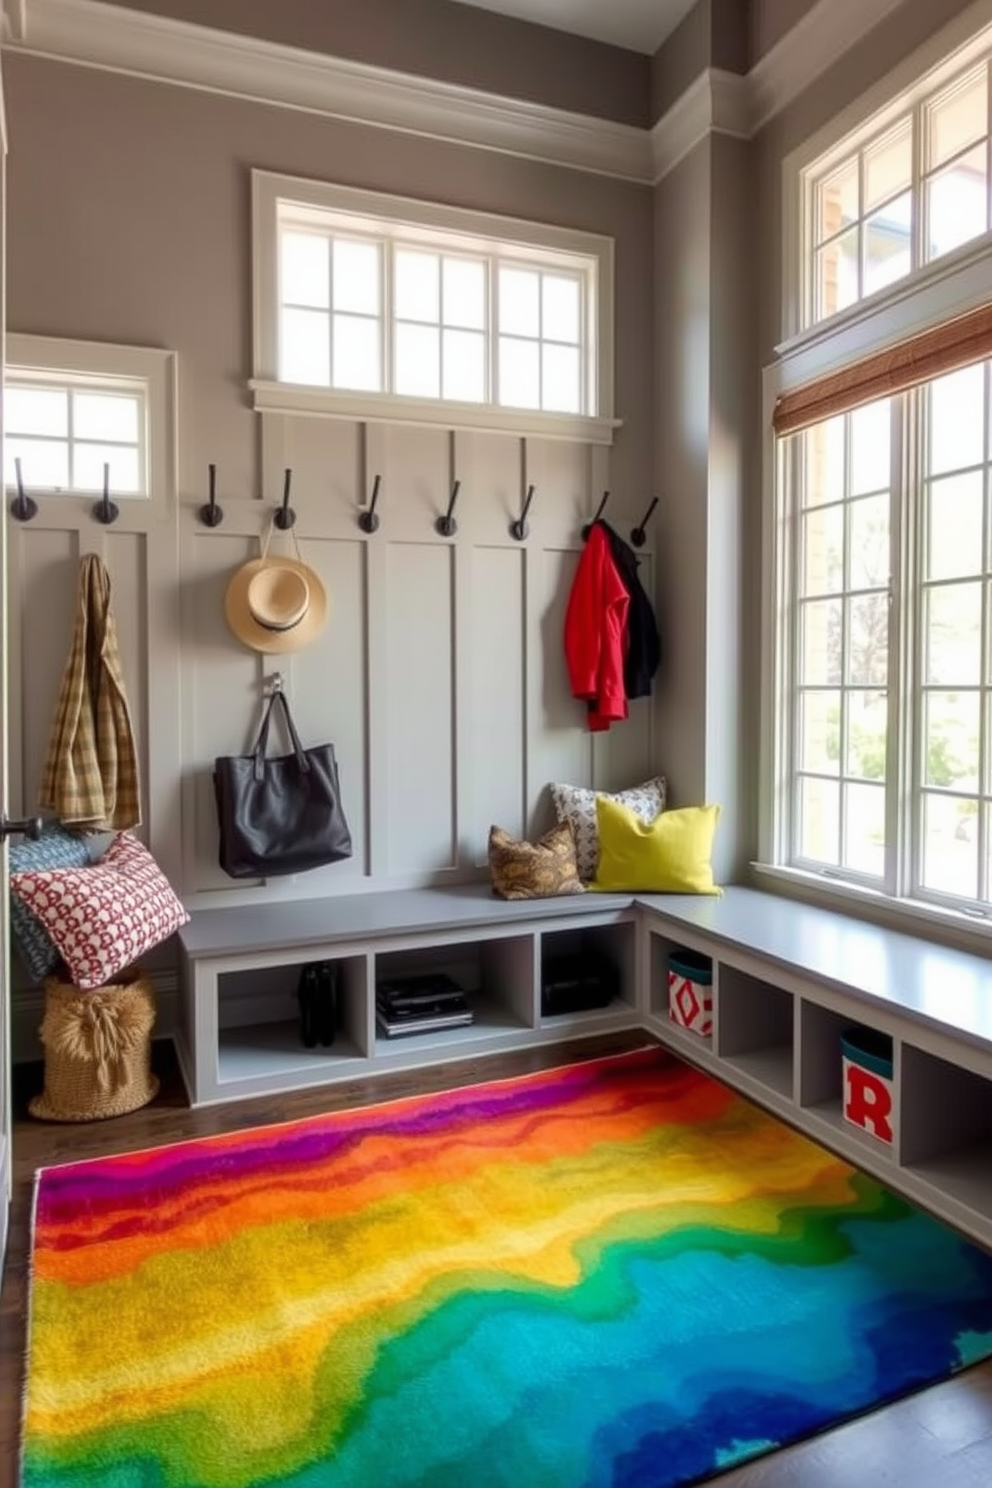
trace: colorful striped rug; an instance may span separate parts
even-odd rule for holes
[[[933,1382],[992,1352],[992,1258],[723,1087],[655,1049],[493,1083],[42,1171],[37,1183],[22,1469],[25,1488],[618,1488],[669,1488],[695,1481]]]

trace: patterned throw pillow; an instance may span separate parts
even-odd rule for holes
[[[488,855],[493,892],[500,898],[511,900],[530,899],[582,893],[584,889],[577,876],[574,837],[567,823],[551,829],[535,844],[514,838],[499,826],[493,825],[489,833]]]
[[[122,831],[99,862],[81,867],[27,870],[11,873],[11,893],[32,911],[43,924],[67,966],[73,982],[86,991],[108,983],[147,950],[166,939],[190,918],[150,853],[136,838]]]
[[[45,869],[79,868],[91,861],[86,837],[68,831],[55,821],[45,824],[38,839],[15,839],[11,841],[9,855],[11,872]],[[60,954],[43,924],[13,892],[10,896],[10,924],[13,943],[31,976],[40,983],[58,967]]]
[[[664,776],[656,776],[639,785],[618,793],[597,792],[593,789],[552,782],[550,787],[559,823],[569,822],[574,834],[579,879],[585,884],[595,876],[599,855],[599,843],[596,813],[596,796],[602,795],[629,808],[645,823],[651,823],[665,807],[667,795],[667,782]]]

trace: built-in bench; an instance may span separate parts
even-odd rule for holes
[[[684,1056],[992,1247],[992,963],[977,955],[941,948],[920,939],[754,890],[732,886],[722,897],[597,895],[506,902],[481,885],[400,891],[196,912],[180,934],[184,966],[177,1046],[191,1100],[198,1105],[626,1029],[644,1028]],[[472,1025],[389,1040],[376,1029],[375,982],[427,970],[450,970],[469,991],[476,1018]],[[853,1126],[842,1113],[841,1032],[855,1024],[890,1036],[893,1053],[892,1107],[886,1140]],[[588,950],[602,953],[619,969],[619,994],[606,1009],[550,1015],[541,1011],[542,971],[554,957]],[[306,1049],[299,1039],[295,991],[301,964],[326,958],[339,963],[339,1024],[333,1046]],[[668,956],[686,946],[713,962],[713,1030],[704,1036],[676,1025],[668,1016]]]

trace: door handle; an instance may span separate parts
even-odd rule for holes
[[[0,838],[5,838],[17,834],[23,834],[33,840],[38,840],[42,834],[43,823],[41,817],[33,817],[18,819],[10,819],[4,814],[0,814]]]

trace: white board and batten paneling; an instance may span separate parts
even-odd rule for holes
[[[111,574],[114,609],[142,773],[143,835],[189,908],[457,882],[484,875],[489,824],[530,836],[553,820],[547,786],[553,779],[620,788],[665,766],[656,755],[651,700],[635,702],[628,722],[596,737],[585,729],[583,708],[569,693],[562,641],[563,614],[581,546],[581,531],[608,485],[608,451],[569,442],[283,414],[263,414],[260,491],[230,491],[217,471],[223,522],[211,529],[200,519],[204,488],[120,503],[120,518],[110,527],[96,522],[90,498],[46,497],[32,522],[10,524],[11,810],[33,810],[74,618],[79,560],[87,551],[101,553]],[[247,752],[260,722],[265,682],[280,671],[304,742],[335,742],[354,857],[295,878],[235,883],[219,869],[212,771],[216,755]],[[301,555],[320,574],[330,597],[328,625],[311,647],[277,659],[251,652],[230,635],[222,611],[227,582],[238,566],[253,556],[282,495],[285,468],[292,468],[293,533],[274,533],[272,551]],[[379,475],[378,530],[367,536],[357,522]],[[509,533],[530,484],[535,486],[524,542]],[[437,533],[455,481],[460,482],[452,537]],[[653,593],[653,561],[645,552],[641,573]],[[628,514],[617,500],[617,527],[625,533]]]
[[[608,452],[583,445],[491,434],[270,413],[262,414],[262,499],[222,495],[224,523],[210,530],[197,517],[202,496],[182,503],[180,554],[183,601],[183,893],[191,907],[464,881],[484,873],[489,825],[495,821],[520,836],[538,832],[552,821],[547,785],[554,778],[614,788],[657,771],[651,700],[635,702],[628,722],[598,737],[587,733],[582,707],[570,695],[561,637],[565,607],[581,544],[581,530],[608,484]],[[304,743],[335,742],[354,851],[353,859],[293,878],[237,884],[219,870],[211,772],[215,755],[247,751],[260,719],[265,682],[280,671]],[[223,616],[223,593],[232,570],[259,551],[259,540],[281,500],[285,469],[292,469],[290,504],[298,516],[292,534],[274,533],[272,551],[294,554],[293,536],[328,588],[330,619],[321,636],[303,652],[270,659],[248,652],[229,634]],[[379,477],[378,531],[365,535],[357,521]],[[524,542],[509,533],[530,484],[536,486]],[[452,537],[435,530],[458,481]],[[653,593],[653,562],[646,552],[642,571],[647,592]]]

